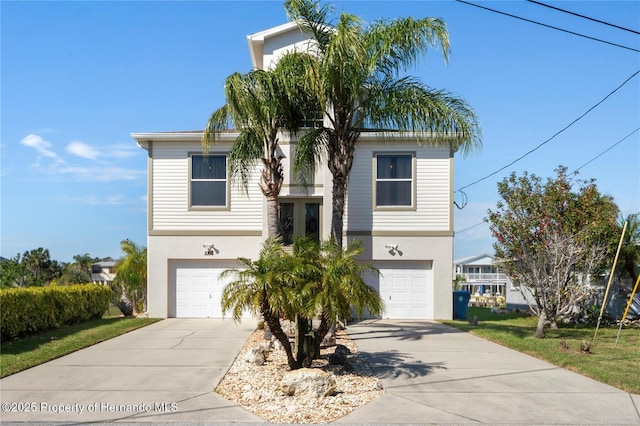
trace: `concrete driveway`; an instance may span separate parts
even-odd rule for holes
[[[122,421],[127,422],[180,422],[195,423],[264,422],[260,418],[216,394],[214,390],[234,360],[256,325],[255,321],[244,320],[240,325],[230,320],[167,319],[47,363],[0,380],[0,392],[2,403],[1,421],[52,422],[77,422],[81,423]]]
[[[365,321],[349,327],[348,332],[368,360],[375,374],[382,380],[386,393],[380,398],[340,419],[336,423],[359,424],[499,424],[584,425],[591,424],[640,425],[640,396],[627,393],[531,357],[437,323],[422,321]],[[232,363],[256,325],[255,321],[244,321],[240,325],[228,320],[168,319],[0,380],[0,392],[3,410],[0,417],[3,422],[62,422],[66,423],[121,422],[226,424],[231,423],[266,423],[262,419],[214,393],[215,388]]]
[[[421,321],[385,321],[363,321],[348,328],[349,334],[366,357],[375,375],[381,379],[386,391],[384,396],[340,419],[339,423],[388,423],[453,424],[472,423],[491,424],[636,425],[640,425],[640,395],[633,395],[537,359],[441,324]]]

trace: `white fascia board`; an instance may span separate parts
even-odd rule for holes
[[[198,142],[202,140],[203,132],[147,132],[145,133],[130,133],[131,137],[137,142],[137,145],[143,149],[148,150],[149,142],[158,141],[190,142]],[[238,133],[232,132],[234,133],[220,133],[217,139],[221,142],[233,142],[237,137]]]
[[[291,31],[292,29],[299,28],[297,22],[287,22],[287,23],[253,34],[247,36],[249,51],[252,63],[254,69],[264,69],[263,56],[264,58],[264,44],[266,39]]]

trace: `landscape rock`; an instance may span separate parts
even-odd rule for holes
[[[268,357],[270,350],[271,343],[267,342],[266,343],[262,343],[256,347],[250,349],[245,355],[245,361],[259,366],[263,365]]]
[[[336,389],[336,381],[332,374],[323,371],[318,369],[306,368],[290,371],[285,373],[281,381],[281,388],[284,393],[289,396],[294,396],[312,398],[319,398],[332,395]]]

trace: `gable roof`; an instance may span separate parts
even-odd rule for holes
[[[454,260],[454,265],[475,265],[473,264],[482,265],[486,265],[493,264],[495,258],[492,255],[484,253],[485,254],[480,254]],[[485,259],[489,259],[488,263]]]

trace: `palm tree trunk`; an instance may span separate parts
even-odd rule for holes
[[[289,367],[293,370],[298,369],[301,367],[300,363],[294,357],[290,342],[288,337],[282,328],[279,317],[272,312],[266,297],[264,297],[261,306],[261,311],[264,318],[272,333],[282,345],[286,353]]]
[[[331,233],[331,237],[335,240],[339,247],[343,247],[344,214],[345,208],[345,200],[347,189],[347,180],[345,176],[339,176],[333,175],[332,196],[332,210]]]
[[[279,215],[278,200],[278,196],[270,196],[266,198],[267,206],[267,218],[268,238],[277,238],[279,235],[278,217]]]

